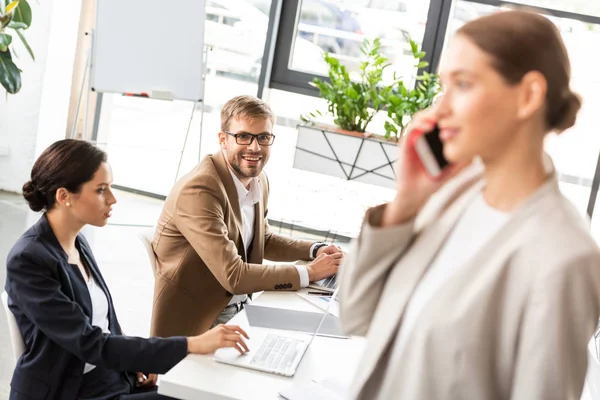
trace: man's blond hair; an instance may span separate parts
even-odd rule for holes
[[[246,95],[238,96],[231,99],[225,104],[221,110],[221,131],[229,131],[230,122],[235,119],[243,120],[247,119],[254,120],[270,119],[274,126],[276,118],[269,105],[262,100],[254,96]]]

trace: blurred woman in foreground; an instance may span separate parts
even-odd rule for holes
[[[439,72],[446,92],[436,107],[415,117],[409,135],[430,131],[438,124],[446,158],[452,163],[440,180],[431,180],[421,169],[415,152],[407,142],[401,145],[397,171],[397,195],[392,202],[367,211],[361,234],[343,265],[340,295],[342,324],[350,333],[367,336],[368,342],[351,394],[356,399],[466,400],[481,399],[579,399],[586,375],[588,342],[600,317],[600,254],[584,220],[560,192],[553,164],[544,151],[544,138],[552,131],[560,133],[574,125],[581,99],[570,88],[570,66],[566,50],[557,28],[544,16],[515,11],[491,15],[463,25],[454,38]]]

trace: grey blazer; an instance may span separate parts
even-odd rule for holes
[[[361,233],[341,268],[342,279],[340,294],[342,324],[348,333],[366,336],[368,343],[351,391],[354,399],[466,400],[493,399],[530,400],[579,399],[585,379],[587,360],[587,344],[600,318],[600,251],[590,235],[588,224],[560,192],[555,174],[511,216],[509,220],[471,260],[459,269],[425,306],[409,336],[409,342],[398,359],[390,359],[389,354],[401,326],[403,313],[412,293],[468,203],[483,187],[481,165],[474,164],[435,194],[414,220],[397,227],[379,228],[384,205],[370,209],[366,214]],[[392,369],[394,382],[384,382],[385,372]]]

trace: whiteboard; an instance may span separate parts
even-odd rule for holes
[[[101,92],[147,94],[151,97],[196,101],[202,101],[204,91],[203,68],[203,55],[205,12],[205,0],[96,0],[96,21],[93,42],[91,78],[93,91]]]

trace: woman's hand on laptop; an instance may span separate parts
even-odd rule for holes
[[[314,261],[306,266],[308,273],[310,282],[314,282],[323,279],[327,278],[337,273],[340,264],[343,258],[343,254],[342,251],[331,254],[321,253]]]
[[[188,353],[195,354],[209,354],[214,352],[220,348],[230,347],[234,348],[243,354],[249,351],[248,347],[243,338],[249,339],[248,335],[243,329],[238,326],[232,325],[217,325],[217,326],[201,335],[193,337],[188,337]]]

